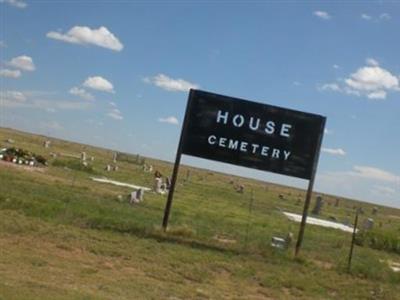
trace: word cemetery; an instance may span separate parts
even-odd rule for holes
[[[215,145],[222,148],[226,148],[231,150],[254,154],[255,155],[259,155],[272,158],[273,159],[280,159],[287,160],[291,153],[290,151],[268,147],[268,146],[251,143],[244,141],[235,140],[224,137],[218,137],[214,135],[210,135],[208,138],[208,145]]]
[[[264,127],[260,126],[261,118],[249,117],[248,122],[244,116],[240,114],[234,115],[231,119],[231,124],[228,124],[229,116],[229,112],[218,110],[216,118],[216,124],[232,125],[237,128],[246,127],[250,130],[255,131],[261,130],[267,135],[278,135],[283,137],[290,138],[290,130],[293,126],[289,124],[281,124],[279,128],[277,128],[277,124],[273,121],[267,121],[264,123]],[[280,159],[287,160],[292,152],[286,150],[273,148],[269,146],[237,140],[231,139],[224,137],[218,137],[215,135],[210,135],[207,140],[209,145],[214,145],[232,150],[251,153],[252,154],[273,158],[271,159]]]

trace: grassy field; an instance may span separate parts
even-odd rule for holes
[[[231,299],[400,299],[400,273],[393,272],[388,265],[389,261],[400,262],[400,210],[378,206],[378,214],[372,215],[374,205],[341,198],[339,206],[335,206],[336,197],[324,195],[325,205],[320,218],[352,223],[356,209],[362,206],[364,213],[360,215],[360,225],[365,219],[373,217],[376,227],[361,238],[355,248],[351,273],[346,270],[351,234],[337,230],[308,225],[300,258],[294,258],[294,242],[286,251],[271,247],[271,236],[285,236],[291,231],[297,238],[298,224],[287,220],[282,211],[301,213],[305,191],[209,171],[181,166],[172,211],[169,230],[165,233],[160,229],[166,196],[146,191],[142,204],[130,205],[126,197],[132,189],[91,181],[90,176],[103,177],[149,187],[153,187],[153,174],[144,172],[136,160],[118,162],[119,171],[105,172],[105,166],[112,163],[113,151],[65,141],[53,139],[50,148],[44,148],[43,143],[47,138],[0,127],[0,147],[14,146],[40,154],[49,159],[49,166],[42,168],[27,168],[8,163],[0,163],[0,299]],[[146,158],[146,162],[165,175],[171,175],[172,164]],[[95,158],[88,168],[82,168],[78,160],[67,155],[78,155],[83,151]],[[244,194],[236,193],[234,184],[244,184]],[[6,140],[10,138],[15,141],[11,146]],[[62,154],[52,158],[50,152]],[[190,178],[186,181],[186,174],[190,168]]]

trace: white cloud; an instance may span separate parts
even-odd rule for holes
[[[339,195],[351,198],[356,198],[361,199],[375,203],[384,204],[400,208],[400,204],[398,200],[400,196],[400,192],[398,184],[400,181],[400,176],[394,174],[385,170],[368,166],[355,166],[349,171],[321,172],[317,175],[316,184],[316,188],[332,195]],[[377,190],[377,186],[385,187]],[[381,193],[377,193],[380,189]]]
[[[387,21],[391,19],[391,16],[387,13],[382,13],[378,16],[373,16],[363,13],[362,15],[361,13],[361,18],[367,21],[375,21],[373,22],[378,23],[380,21]]]
[[[367,58],[366,60],[366,64],[370,66],[377,67],[375,66],[379,66],[379,62],[376,60],[372,58]]]
[[[46,112],[51,113],[55,113],[56,111],[56,109],[52,108],[46,108],[46,110],[45,108]]]
[[[327,12],[323,11],[314,11],[314,13],[313,14],[319,18],[324,19],[322,20],[327,20],[331,19],[331,17]]]
[[[400,180],[400,177],[392,173],[378,168],[367,166],[353,166],[353,171],[348,174],[350,174],[354,176],[359,177],[371,179],[381,181],[392,182],[396,182]]]
[[[356,91],[362,92],[367,94],[372,93],[379,91],[386,90],[395,90],[399,88],[399,79],[388,71],[378,66],[367,66],[358,69],[355,73],[351,74],[349,78],[345,79],[345,82],[348,87]]]
[[[121,111],[116,108],[115,108],[111,110],[107,115],[112,118],[116,120],[121,120],[123,119],[123,115],[122,117]]]
[[[25,55],[21,55],[23,56],[20,56],[13,58],[7,63],[8,65],[24,71],[33,71],[35,70],[35,66],[31,57]]]
[[[321,151],[332,155],[339,156],[345,156],[346,154],[346,153],[343,149],[339,148],[335,149],[329,148],[322,148],[322,150]]]
[[[366,14],[362,14],[361,17],[362,19],[366,20],[370,20],[373,18],[371,16]]]
[[[62,125],[56,121],[52,120],[54,121],[41,122],[40,125],[40,126],[42,129],[53,130],[62,130],[64,129]]]
[[[99,121],[92,119],[88,119],[84,121],[86,122],[86,123],[97,126],[102,126],[105,124],[101,121]]]
[[[171,124],[175,125],[179,125],[179,122],[177,118],[173,116],[168,116],[170,117],[163,118],[159,118],[158,121],[159,122]]]
[[[92,29],[88,27],[84,26],[73,26],[67,33],[63,34],[59,32],[52,31],[47,33],[46,36],[53,39],[59,40],[70,43],[84,45],[90,45],[90,44],[109,49],[116,51],[121,51],[124,46],[114,34],[109,31],[106,27],[102,26],[97,29]]]
[[[370,99],[385,99],[387,94],[384,90],[377,90],[379,91],[375,91],[368,94],[367,97]]]
[[[21,8],[22,9],[27,7],[27,4],[25,2],[17,0],[0,0],[0,3],[6,3],[17,8]]]
[[[400,91],[400,79],[394,75],[389,71],[381,67],[378,61],[372,58],[368,58],[366,61],[366,66],[360,68],[355,72],[351,74],[340,84],[340,80],[336,83],[327,83],[317,88],[321,91],[331,91],[340,92],[351,95],[362,96],[372,99],[386,99],[388,92],[396,92]]]
[[[386,20],[390,20],[391,18],[391,16],[387,13],[382,13],[379,17],[379,19]]]
[[[373,190],[372,190],[374,194],[378,195],[382,195],[382,194],[386,196],[390,196],[395,194],[396,190],[394,188],[386,186],[379,185],[375,185],[377,186],[374,186]]]
[[[85,89],[77,87],[74,87],[69,90],[69,92],[70,94],[78,96],[82,98],[82,99],[89,100],[94,100],[94,99],[93,95],[86,91]]]
[[[83,84],[83,86],[96,90],[101,91],[112,93],[114,93],[114,89],[112,83],[110,82],[106,79],[100,76],[94,76],[92,77],[88,77]]]
[[[1,105],[5,107],[24,108],[40,109],[49,112],[54,112],[57,110],[82,110],[90,108],[93,104],[87,101],[61,100],[54,98],[54,92],[38,91],[0,91],[0,95]]]
[[[49,99],[30,99],[28,106],[31,107],[45,110],[49,112],[53,112],[57,110],[82,110],[87,109],[91,107],[91,103],[87,101],[69,101],[65,100]]]
[[[329,84],[325,84],[318,88],[322,91],[340,91],[340,88],[338,84],[336,83],[327,83]]]
[[[0,69],[0,77],[17,78],[19,78],[21,75],[21,71],[19,70],[1,69]]]
[[[1,104],[5,106],[6,107],[16,107],[24,105],[27,99],[25,95],[22,92],[18,91],[0,91],[0,98]]]
[[[334,69],[338,69],[341,67],[339,65],[335,64],[332,66]]]
[[[159,74],[151,78],[144,78],[145,83],[150,83],[168,91],[179,91],[186,92],[190,90],[191,89],[198,89],[199,87],[197,84],[191,83],[182,79],[175,79],[171,78],[164,74]]]

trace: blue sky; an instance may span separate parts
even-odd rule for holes
[[[315,187],[317,191],[346,196],[400,208],[400,168],[399,157],[400,141],[398,132],[400,128],[400,70],[398,30],[400,26],[400,3],[381,2],[267,2],[159,1],[41,1],[0,0],[1,19],[0,36],[0,125],[173,161],[178,141],[189,88],[193,87],[227,95],[328,116]],[[183,163],[214,169],[300,187],[307,187],[306,181],[184,156]]]

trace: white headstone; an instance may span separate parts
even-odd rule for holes
[[[144,193],[143,189],[138,189],[138,190],[131,192],[130,197],[130,204],[135,204],[140,202],[143,201],[143,197]]]
[[[277,237],[273,236],[275,237],[272,237],[271,242],[271,246],[275,248],[281,249],[285,249],[286,247],[286,240],[283,238]]]
[[[365,230],[370,230],[372,229],[374,224],[374,220],[371,218],[369,218],[365,220],[363,224],[364,231]]]
[[[163,193],[162,184],[162,179],[158,177],[155,178],[155,183],[154,188],[155,192],[160,194]]]

